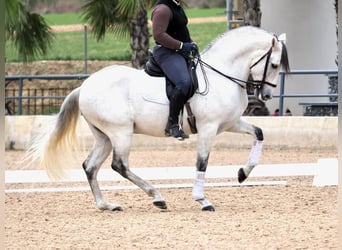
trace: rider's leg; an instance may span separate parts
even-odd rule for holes
[[[181,55],[174,51],[160,46],[154,48],[154,57],[162,69],[164,73],[175,86],[175,88],[171,96],[170,101],[170,110],[169,117],[167,125],[165,129],[165,134],[168,136],[172,136],[179,139],[184,139],[190,136],[186,135],[180,127],[178,119],[180,112],[184,105],[190,86],[191,81],[186,61]]]
[[[171,96],[170,101],[169,113],[168,122],[165,129],[165,134],[168,136],[172,136],[176,138],[181,139],[189,138],[189,136],[183,132],[179,125],[178,119],[180,112],[183,108],[185,101],[185,96],[182,92],[178,87],[175,87]]]

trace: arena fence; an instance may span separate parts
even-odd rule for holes
[[[330,79],[337,79],[334,81],[329,80],[330,87],[330,94],[285,94],[285,79],[286,77],[285,72],[280,72],[280,92],[278,96],[276,95],[272,96],[275,98],[279,98],[279,114],[283,116],[284,110],[284,98],[293,98],[304,97],[302,98],[311,97],[329,97],[331,102],[330,104],[324,106],[331,108],[335,108],[336,111],[330,112],[337,115],[337,106],[338,106],[337,102],[338,94],[337,85],[338,85],[337,81],[338,71],[334,70],[293,70],[289,73],[292,75],[326,75]],[[315,103],[306,103],[308,107],[315,106]]]
[[[65,97],[65,96],[71,92],[72,88],[63,88],[57,87],[45,89],[45,88],[36,89],[24,88],[24,82],[30,81],[35,79],[38,80],[83,80],[90,76],[87,74],[73,74],[69,75],[23,75],[5,76],[6,86],[13,81],[18,81],[18,86],[12,89],[8,88],[5,88],[5,97],[6,113],[14,115],[30,115],[53,114],[58,112],[59,108]],[[327,94],[285,94],[285,73],[280,71],[280,94],[273,97],[275,98],[279,98],[279,115],[283,115],[284,99],[287,98],[295,98],[302,97],[300,98],[313,97],[328,97],[332,100],[337,100],[338,95],[337,90],[333,93]],[[294,70],[290,72],[293,75],[325,75],[329,77],[337,77],[338,71],[334,70]],[[327,103],[328,107],[332,106],[337,110],[337,101],[332,101],[331,103]],[[310,107],[315,106],[315,103],[305,103]]]
[[[52,88],[35,88],[35,89],[24,87],[24,80],[26,80],[25,82],[33,80],[74,80],[78,81],[86,79],[90,74],[74,74],[72,75],[25,75],[5,76],[6,86],[13,81],[17,81],[19,85],[15,88],[5,88],[5,97],[6,113],[10,115],[30,115],[53,114],[58,112],[61,104],[66,96],[72,91],[71,87],[62,88],[57,86]]]

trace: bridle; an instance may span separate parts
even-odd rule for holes
[[[268,85],[272,87],[276,87],[276,84],[271,83],[267,81],[266,82],[267,71],[269,64],[270,59],[272,52],[273,46],[271,46],[269,50],[254,63],[250,68],[251,69],[261,62],[265,57],[266,59],[263,75],[263,78],[260,80],[244,80],[233,77],[223,73],[212,66],[205,62],[201,59],[199,54],[195,57],[200,65],[202,70],[203,74],[205,74],[203,67],[204,66],[213,71],[230,80],[234,82],[241,87],[245,89],[248,83],[251,86],[255,89],[261,89],[264,85]]]
[[[276,84],[271,83],[266,81],[267,72],[270,59],[271,53],[272,55],[272,50],[273,46],[271,46],[269,50],[257,61],[249,68],[251,69],[255,66],[266,57],[266,60],[264,68],[263,76],[262,80],[254,80],[252,81],[254,86],[259,89],[265,84],[270,86],[272,87],[276,87]]]

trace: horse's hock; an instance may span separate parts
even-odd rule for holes
[[[298,149],[302,148],[315,149],[328,149],[337,150],[338,121],[337,117],[299,117],[294,116],[290,117],[246,117],[242,118],[263,129],[265,139],[264,144],[264,148],[276,148],[280,149],[293,148]],[[34,138],[46,127],[53,116],[5,116],[5,149],[26,150]],[[192,135],[189,140],[180,142],[172,138],[159,138],[142,135],[134,135],[133,140],[133,148],[164,148],[181,147],[196,148],[197,135]],[[214,147],[226,148],[233,147],[238,147],[242,148],[251,146],[252,142],[250,135],[237,134],[233,133],[223,133],[217,136]],[[82,117],[78,124],[77,135],[78,133],[81,148],[86,149],[91,148],[93,143],[93,137],[85,121]]]

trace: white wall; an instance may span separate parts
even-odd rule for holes
[[[274,33],[278,35],[282,33],[287,33],[287,45],[291,69],[298,70],[337,70],[335,62],[337,51],[335,27],[336,24],[333,0],[261,0],[262,22],[261,27],[266,30]],[[328,94],[328,80],[326,76],[292,76],[286,80],[285,93],[293,94],[298,93],[323,94]],[[297,104],[300,102],[328,102],[328,98],[286,98],[283,109],[290,108],[294,115],[302,115],[303,111],[302,107]],[[279,99],[275,98],[266,104],[271,112],[278,107]],[[279,94],[279,86],[275,92],[275,94]]]
[[[263,129],[265,139],[263,147],[280,149],[293,148],[299,149],[303,148],[318,149],[326,149],[337,150],[337,145],[338,121],[337,117],[286,117],[269,117],[247,116],[243,119]],[[54,116],[5,116],[5,145],[6,149],[12,148],[16,150],[26,150],[30,145],[33,139],[42,132],[42,128],[46,128]],[[162,148],[183,147],[196,148],[197,139],[197,135],[192,135],[188,141],[180,142],[172,138],[167,138],[163,137],[159,138],[142,135],[134,135],[132,146],[134,148]],[[216,138],[214,147],[225,148],[225,147],[240,148],[251,147],[253,139],[250,135],[231,133],[222,133]],[[82,116],[77,126],[77,133],[79,137],[80,148],[89,150],[92,147],[94,140],[89,128]]]

